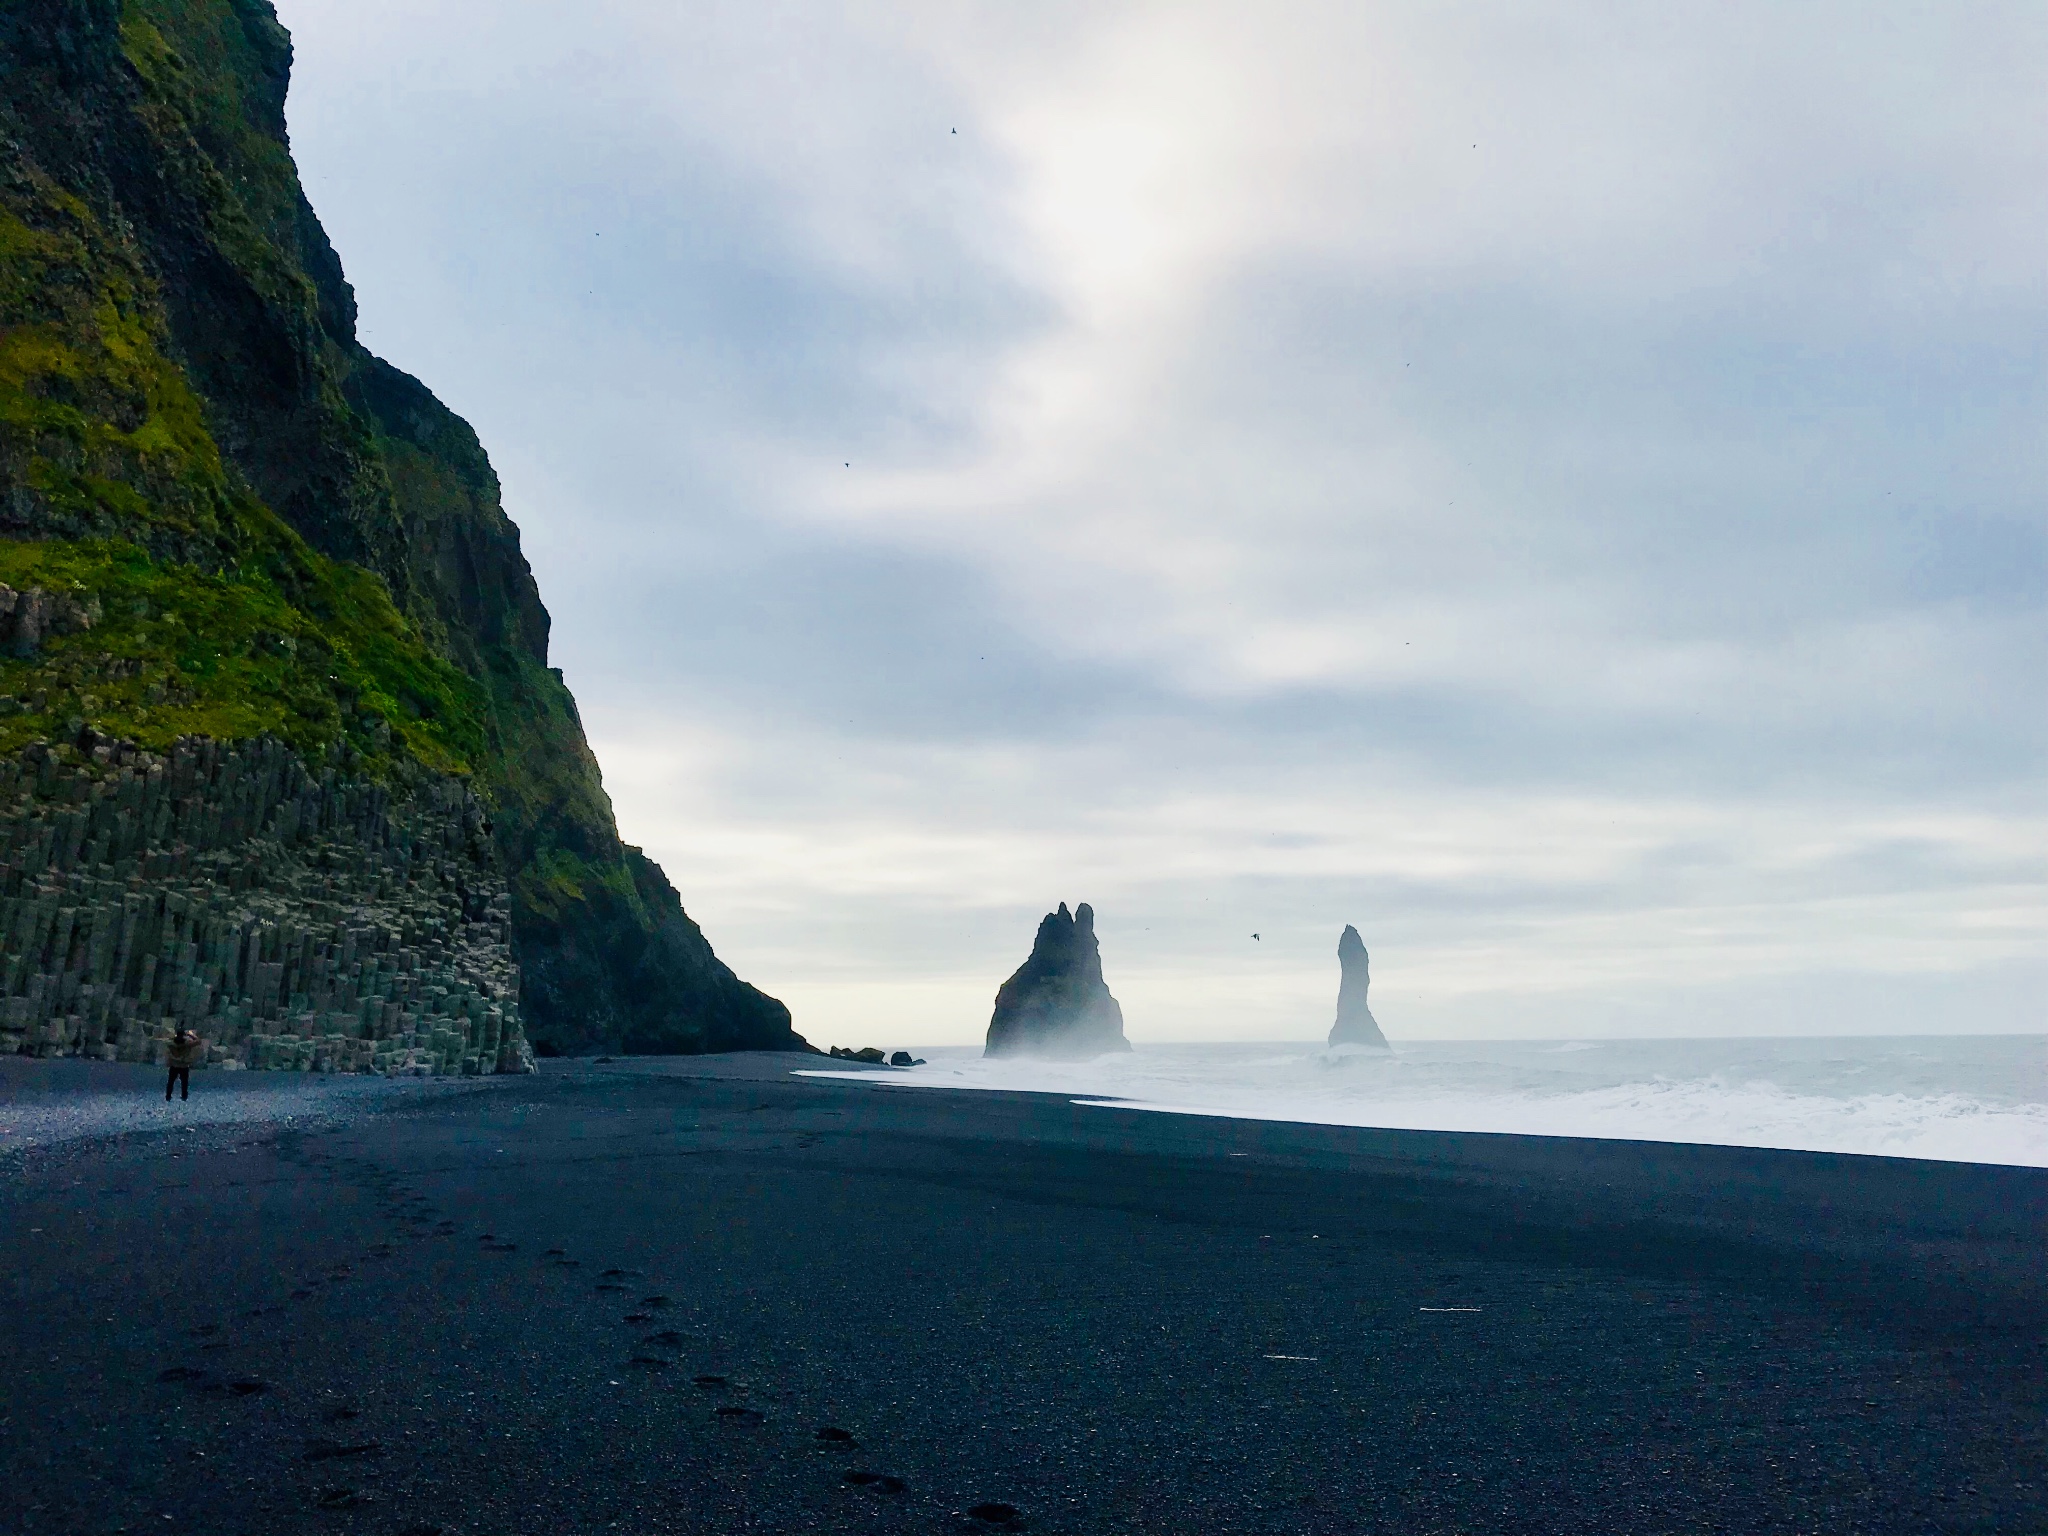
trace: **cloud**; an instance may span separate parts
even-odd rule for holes
[[[830,1039],[842,1020],[930,1041],[974,1038],[1036,915],[1060,899],[1095,900],[1136,1037],[1314,1032],[1337,927],[1359,921],[1416,1032],[2039,1027],[2048,954],[2041,937],[2044,387],[2048,146],[2027,68],[2048,28],[2031,8],[1457,7],[593,5],[286,0],[300,58],[288,116],[310,190],[359,288],[366,338],[473,419],[502,471],[627,833],[662,858],[722,952]]]

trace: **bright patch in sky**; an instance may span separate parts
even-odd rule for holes
[[[522,528],[626,836],[659,857],[720,952],[821,1043],[971,1041],[1051,905],[1090,900],[1134,1039],[1311,1038],[1329,1027],[1340,927],[1356,922],[1374,953],[1374,1008],[1392,1037],[2039,1030],[2048,986],[2043,728],[2048,142],[2034,65],[2048,50],[2039,7],[1116,5],[993,7],[281,0],[299,49],[289,120],[309,191],[359,292],[364,338],[477,425]]]

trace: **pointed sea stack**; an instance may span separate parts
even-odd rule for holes
[[[1071,915],[1064,903],[1041,921],[1030,957],[999,990],[985,1048],[986,1057],[1021,1055],[1079,1058],[1132,1049],[1124,1036],[1121,1008],[1105,985],[1091,907],[1083,902]]]
[[[1328,1040],[1330,1046],[1349,1044],[1391,1048],[1368,1007],[1369,963],[1368,953],[1356,928],[1347,924],[1340,938],[1337,952],[1342,970],[1337,1015]]]

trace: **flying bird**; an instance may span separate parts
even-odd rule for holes
[[[1250,936],[1256,941],[1260,941],[1260,936],[1258,933],[1254,933]]]

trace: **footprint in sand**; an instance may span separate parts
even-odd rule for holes
[[[642,1342],[648,1345],[669,1348],[679,1348],[685,1341],[684,1335],[675,1330],[663,1330],[646,1337]]]
[[[1021,1529],[1025,1523],[1020,1511],[1013,1506],[998,1501],[974,1505],[965,1512],[969,1518],[998,1529]]]
[[[209,1371],[189,1366],[175,1366],[158,1373],[157,1382],[164,1384],[181,1384],[205,1393],[245,1397],[267,1392],[270,1384],[258,1378],[240,1378],[223,1382],[214,1377]]]
[[[856,1446],[858,1442],[850,1432],[835,1426],[823,1426],[817,1429],[815,1437],[819,1442],[848,1447]]]
[[[718,1407],[715,1411],[716,1416],[723,1421],[748,1425],[757,1425],[765,1421],[765,1415],[756,1410],[742,1406],[729,1404]]]
[[[903,1480],[893,1476],[860,1469],[850,1469],[844,1475],[842,1481],[847,1484],[882,1494],[894,1494],[903,1492],[907,1486]]]
[[[356,1443],[347,1443],[321,1439],[308,1441],[302,1460],[312,1463],[342,1459],[379,1458],[385,1456],[385,1449],[381,1442],[373,1440]]]
[[[727,1378],[721,1375],[701,1374],[693,1377],[693,1384],[704,1390],[721,1390],[727,1388],[730,1384]]]

